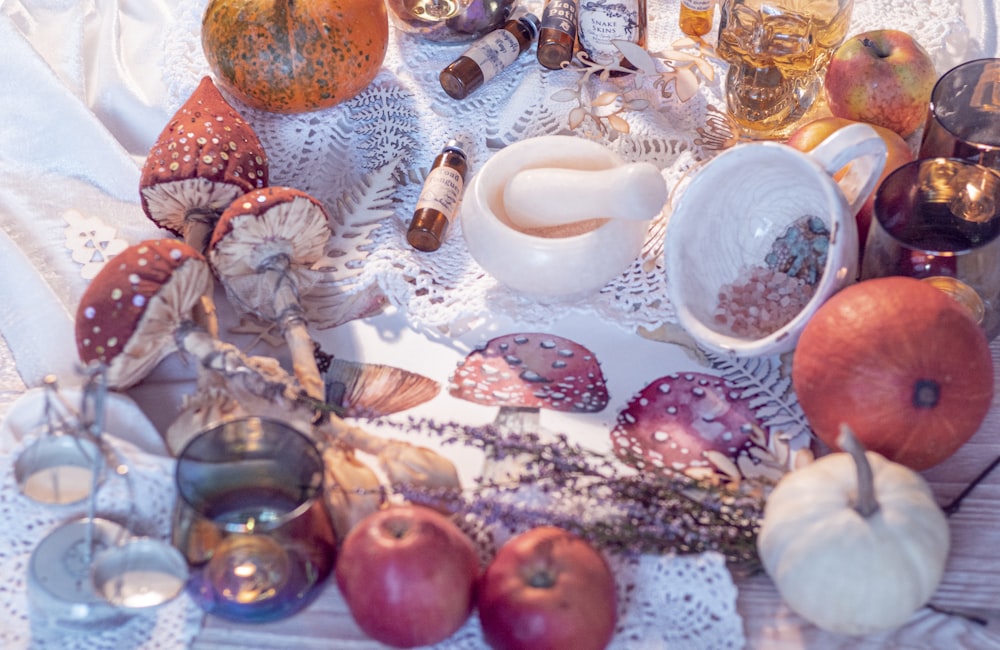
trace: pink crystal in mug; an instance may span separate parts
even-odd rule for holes
[[[808,153],[777,142],[749,142],[726,150],[697,171],[680,195],[665,228],[664,257],[668,293],[681,327],[703,348],[726,355],[757,356],[782,353],[792,349],[808,319],[828,297],[857,278],[859,247],[855,214],[873,190],[884,166],[887,151],[883,141],[869,125],[856,124],[837,131]],[[842,177],[833,177],[847,167]]]

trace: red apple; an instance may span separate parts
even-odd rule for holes
[[[856,215],[860,246],[863,251],[872,218],[875,193],[882,181],[893,171],[904,164],[913,160],[915,156],[909,144],[894,131],[878,125],[869,124],[885,142],[887,150],[887,156],[884,168],[878,183]],[[857,122],[845,118],[837,117],[822,117],[804,124],[796,129],[788,138],[787,144],[801,151],[810,151],[836,131]]]
[[[825,87],[828,104],[833,115],[886,127],[905,138],[914,133],[926,120],[931,93],[938,76],[933,62],[926,50],[909,34],[898,30],[873,30],[850,37],[836,49],[825,74]]]
[[[445,640],[457,631],[469,617],[474,603],[480,563],[473,542],[444,515],[427,507],[412,505],[390,507],[368,515],[354,526],[345,538],[335,568],[336,581],[356,623],[371,638],[393,647],[406,648],[433,644]]]
[[[617,613],[617,601],[615,580],[604,557],[586,541],[561,528],[543,525],[516,536],[503,545],[484,573],[480,586],[478,605],[485,640],[495,650],[599,650],[605,648],[613,637]]]

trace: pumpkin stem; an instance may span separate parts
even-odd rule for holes
[[[857,471],[857,494],[854,509],[865,518],[870,517],[880,508],[875,495],[873,472],[865,453],[865,449],[857,439],[849,425],[843,422],[840,426],[840,434],[837,439],[837,444],[842,450],[850,455],[855,463]]]

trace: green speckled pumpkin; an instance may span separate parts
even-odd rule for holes
[[[328,107],[355,96],[372,81],[382,65],[388,42],[388,18],[383,0],[211,0],[203,17],[202,44],[205,55],[219,85],[249,106],[273,112],[290,113],[310,111]]]

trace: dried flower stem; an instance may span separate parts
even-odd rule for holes
[[[759,567],[755,543],[764,504],[763,485],[745,481],[736,486],[698,480],[669,470],[637,472],[610,453],[602,454],[569,441],[565,435],[557,435],[552,442],[544,442],[536,434],[510,432],[490,426],[474,427],[412,419],[408,422],[384,424],[439,437],[443,445],[458,444],[481,449],[489,460],[498,461],[515,456],[522,461],[519,475],[496,479],[478,479],[475,485],[460,489],[430,489],[408,485],[393,486],[401,497],[478,520],[483,527],[502,526],[513,532],[544,524],[562,526],[608,551],[625,554],[650,553],[698,553],[712,550],[723,554],[733,568],[750,573]]]

